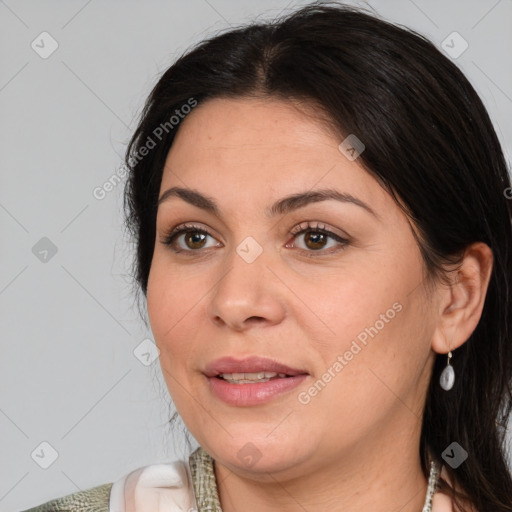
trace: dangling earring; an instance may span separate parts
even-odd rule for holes
[[[450,364],[450,360],[452,357],[452,352],[450,351],[447,356],[448,357],[447,361],[447,365],[441,373],[439,382],[441,387],[445,390],[449,390],[453,387],[455,378],[455,373],[453,368]]]

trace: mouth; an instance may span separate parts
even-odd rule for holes
[[[294,376],[288,375],[280,376],[279,374],[268,377],[252,379],[247,379],[248,374],[244,373],[240,374],[236,374],[218,375],[207,378],[208,388],[211,394],[218,399],[232,406],[240,407],[261,405],[270,402],[279,397],[290,397],[291,391],[302,385],[309,375],[307,374],[299,374]],[[264,374],[271,372],[259,372]]]
[[[242,359],[238,359],[231,357],[224,357],[216,360],[207,365],[203,373],[208,377],[216,377],[231,382],[249,383],[256,382],[266,382],[273,379],[294,377],[298,375],[308,375],[307,371],[297,368],[293,368],[275,360],[264,357],[254,356],[250,356]]]
[[[230,357],[226,357],[213,361],[203,370],[208,382],[210,392],[217,398],[232,406],[254,406],[264,404],[280,396],[287,394],[303,383],[310,373],[305,370],[291,367],[272,359],[256,356],[252,356],[241,359],[237,359]]]
[[[224,380],[230,383],[237,384],[250,384],[267,382],[271,380],[282,378],[289,378],[293,375],[282,373],[271,372],[265,371],[259,372],[253,372],[249,373],[245,372],[239,373],[225,373],[219,374],[214,377]]]

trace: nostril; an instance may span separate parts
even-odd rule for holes
[[[253,321],[257,322],[264,321],[264,318],[262,317],[257,316],[253,316],[249,318],[248,317],[247,321]]]

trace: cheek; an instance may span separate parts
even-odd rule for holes
[[[187,298],[183,295],[186,291],[168,269],[161,263],[158,257],[153,260],[148,280],[147,295],[147,301],[148,315],[152,331],[155,337],[155,341],[161,352],[166,352],[172,349],[171,341],[179,329],[179,319],[183,317],[185,313],[184,306]]]
[[[198,316],[203,312],[205,291],[202,287],[200,280],[191,279],[173,268],[162,257],[157,255],[153,261],[148,279],[147,296],[147,306],[149,320],[156,344],[160,350],[162,364],[168,369],[179,366],[182,359],[190,353],[194,344],[194,338],[200,330]]]
[[[355,402],[373,402],[373,398],[389,393],[383,381],[400,395],[417,378],[428,354],[429,334],[424,328],[426,312],[421,297],[421,287],[411,294],[421,276],[420,264],[399,265],[395,262],[387,264],[381,260],[380,265],[368,264],[362,259],[356,265],[337,270],[335,278],[330,280],[319,279],[313,287],[302,281],[294,289],[300,297],[307,297],[315,314],[296,314],[303,331],[309,334],[322,361],[317,367],[317,377],[330,369],[333,373],[344,377],[333,380],[337,383],[329,387],[333,391],[339,387],[352,390],[351,395]],[[351,401],[347,396],[340,401]]]
[[[147,293],[147,305],[148,315],[152,330],[155,336],[157,345],[161,336],[162,323],[165,317],[164,312],[168,307],[164,291],[166,287],[164,281],[165,278],[159,270],[159,266],[155,257],[153,260],[148,278]]]
[[[362,417],[366,417],[370,423],[374,415],[379,416],[394,407],[406,407],[413,411],[417,410],[417,393],[420,389],[425,363],[429,354],[429,333],[420,325],[422,319],[420,303],[403,299],[392,304],[384,301],[368,313],[363,324],[350,323],[351,336],[344,339],[338,351],[342,356],[343,368],[339,374],[343,377],[338,380],[338,391],[351,391],[338,399],[349,409],[354,407]]]
[[[174,403],[178,406],[176,402],[180,402],[180,387],[178,383],[184,382],[183,361],[188,358],[187,349],[191,345],[183,342],[185,337],[181,331],[184,323],[179,321],[185,314],[183,297],[179,301],[180,293],[185,291],[174,278],[169,278],[169,273],[162,268],[157,259],[153,261],[148,280],[147,295],[147,303],[148,315],[155,342],[160,352],[159,362],[161,367],[162,375],[166,383],[168,391]]]
[[[366,330],[378,322],[382,330],[380,316],[390,310],[385,320],[394,317],[396,312],[392,305],[400,299],[400,282],[384,272],[388,276],[385,280],[374,264],[366,263],[360,259],[357,263],[346,262],[345,266],[332,269],[332,272],[317,272],[308,275],[304,272],[293,281],[293,291],[300,300],[296,301],[297,309],[294,316],[301,325],[303,331],[312,335],[330,352],[342,353],[349,349],[351,341],[361,334],[363,342]],[[387,322],[383,330],[387,330]]]

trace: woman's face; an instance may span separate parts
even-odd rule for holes
[[[335,461],[376,456],[384,450],[396,451],[409,443],[418,446],[421,423],[420,419],[433,360],[431,341],[436,322],[434,303],[426,300],[422,260],[408,221],[389,194],[360,166],[354,152],[337,148],[342,142],[316,120],[281,100],[215,99],[195,108],[181,125],[165,165],[159,197],[175,186],[208,198],[172,192],[158,206],[156,240],[147,293],[149,316],[167,386],[179,413],[193,436],[220,464],[247,475],[279,470],[297,475]],[[270,359],[306,375],[279,378],[260,383],[234,383],[204,374],[218,358],[231,357],[237,361],[254,356]],[[176,235],[170,245],[165,243],[168,232],[185,224],[190,231]],[[303,199],[281,201],[305,193]],[[307,195],[329,190],[324,196]]]

